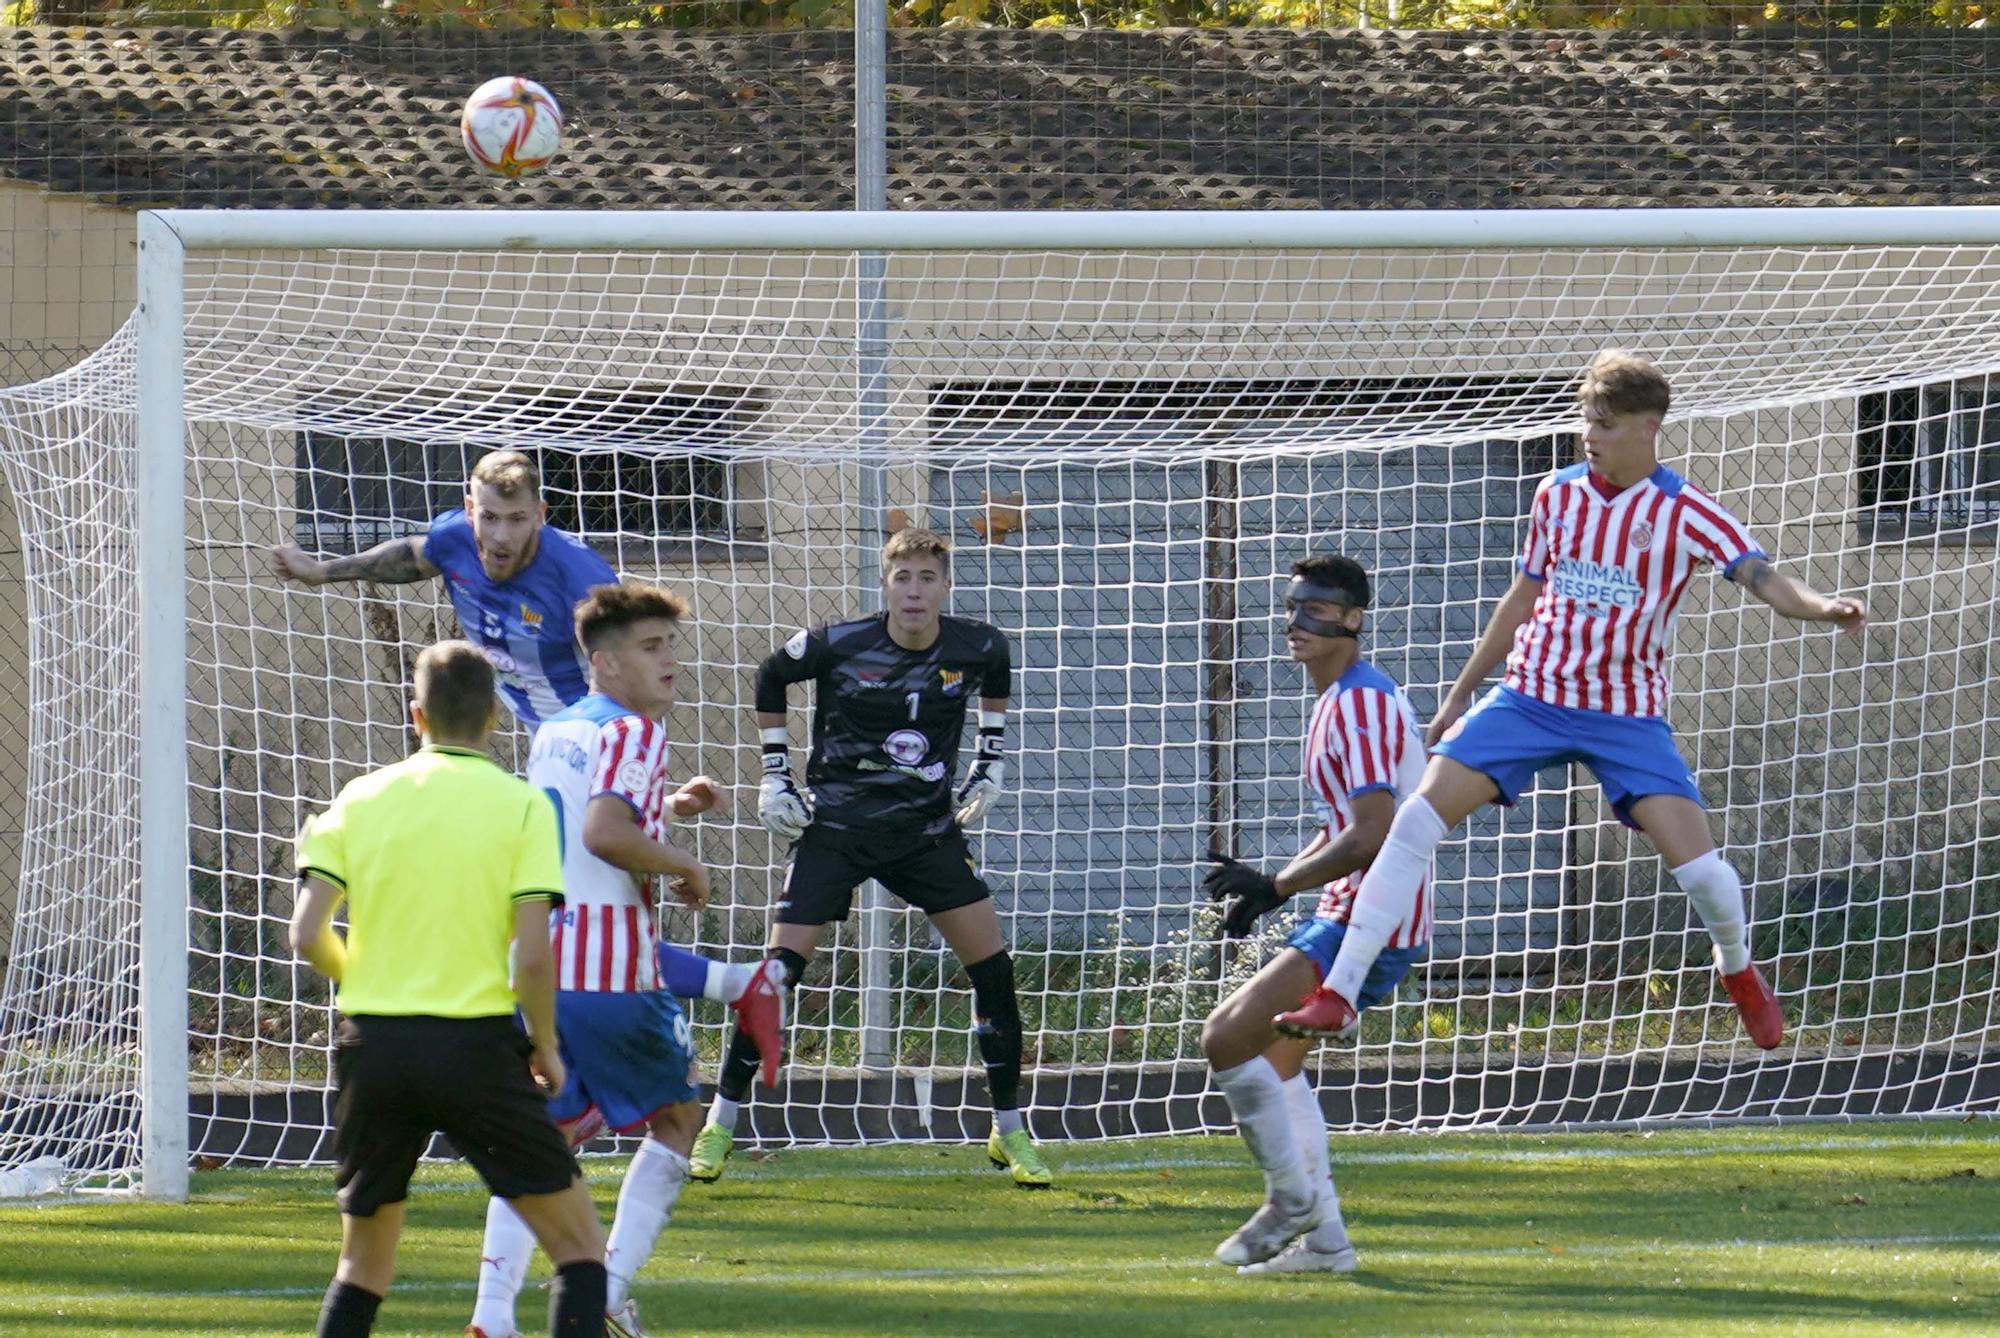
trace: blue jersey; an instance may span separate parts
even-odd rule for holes
[[[529,729],[589,692],[588,663],[574,640],[573,611],[591,587],[618,580],[608,563],[576,537],[547,524],[541,528],[534,559],[515,577],[497,584],[489,579],[480,564],[468,514],[458,509],[434,519],[423,546],[423,558],[440,571],[465,636],[486,651],[497,666],[499,691],[521,723]]]

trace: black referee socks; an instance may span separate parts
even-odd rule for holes
[[[353,1284],[335,1280],[330,1285],[325,1295],[315,1338],[368,1338],[383,1298]]]
[[[550,1333],[557,1338],[598,1338],[605,1333],[608,1279],[604,1264],[594,1259],[560,1265],[552,1283],[549,1305]]]

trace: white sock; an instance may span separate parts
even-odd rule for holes
[[[1325,1206],[1321,1221],[1307,1239],[1314,1248],[1330,1251],[1346,1247],[1349,1243],[1339,1208],[1339,1197],[1331,1175],[1326,1123],[1315,1092],[1302,1071],[1282,1083],[1295,1140],[1312,1183],[1316,1186]]]
[[[648,1258],[661,1231],[666,1227],[686,1179],[688,1160],[653,1137],[646,1138],[625,1174],[606,1251],[607,1309],[616,1309],[628,1298],[631,1281]]]
[[[756,970],[753,966],[709,961],[707,965],[702,998],[727,1004],[736,1002],[749,986]]]
[[[493,1338],[516,1332],[516,1298],[524,1284],[536,1246],[536,1236],[507,1200],[494,1196],[489,1199],[479,1270],[476,1303],[471,1323]]]
[[[1747,967],[1751,960],[1747,938],[1746,909],[1739,875],[1717,850],[1712,850],[1671,872],[1686,895],[1716,945],[1719,966],[1724,974],[1733,974]]]
[[[1261,1055],[1237,1067],[1213,1074],[1236,1119],[1238,1128],[1256,1163],[1265,1174],[1268,1198],[1290,1210],[1313,1201],[1316,1191],[1296,1143],[1290,1112],[1281,1081],[1268,1060]]]
[[[718,1094],[713,1098],[706,1123],[721,1126],[733,1132],[736,1126],[741,1104]]]
[[[1329,1149],[1326,1126],[1313,1088],[1302,1072],[1281,1083],[1296,1146],[1311,1182],[1324,1193],[1332,1193]]]
[[[1397,811],[1388,835],[1364,875],[1354,901],[1344,938],[1323,984],[1357,1007],[1367,976],[1392,933],[1410,915],[1418,890],[1431,869],[1433,852],[1448,830],[1430,803],[1418,795],[1405,802]]]
[[[995,1129],[1003,1135],[1020,1130],[1025,1127],[1023,1115],[1019,1109],[1006,1110],[994,1109],[993,1116]]]

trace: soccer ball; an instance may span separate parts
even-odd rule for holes
[[[484,172],[512,178],[541,169],[555,156],[561,142],[562,112],[554,97],[538,83],[521,77],[505,76],[486,81],[466,101],[461,118],[461,134],[467,153]]]

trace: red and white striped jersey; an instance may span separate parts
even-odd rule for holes
[[[664,840],[669,793],[665,728],[598,693],[592,693],[546,719],[536,730],[527,768],[528,782],[545,791],[556,806],[562,845],[565,903],[551,915],[558,990],[629,992],[659,989],[655,946],[657,934],[649,879],[615,866],[588,851],[581,839],[585,813],[591,800],[608,794],[633,807],[647,836]]]
[[[1531,613],[1516,632],[1504,675],[1504,685],[1530,697],[1559,706],[1630,716],[1664,715],[1670,683],[1666,664],[1676,610],[1698,565],[1713,562],[1727,575],[1740,562],[1765,555],[1743,524],[1714,498],[1662,464],[1642,482],[1607,496],[1608,486],[1580,463],[1555,472],[1538,487],[1531,510],[1520,571],[1544,584]]]
[[[1315,705],[1307,737],[1304,767],[1306,787],[1329,841],[1353,824],[1352,799],[1375,790],[1390,790],[1398,803],[1415,792],[1424,772],[1426,753],[1415,712],[1401,686],[1366,661],[1359,661],[1325,690]],[[1427,875],[1418,889],[1410,911],[1388,940],[1387,947],[1408,947],[1428,943],[1431,932],[1431,878]],[[1347,924],[1363,873],[1356,870],[1333,881],[1322,891],[1317,916]]]

